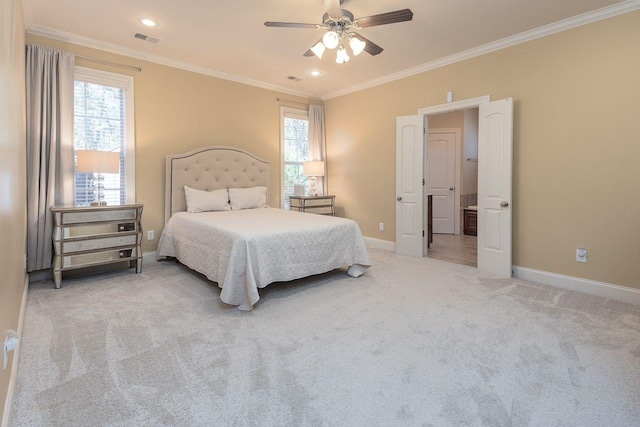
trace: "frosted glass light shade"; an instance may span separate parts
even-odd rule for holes
[[[345,63],[349,61],[350,59],[344,46],[341,45],[338,47],[336,61],[339,64]]]
[[[349,42],[349,43],[354,55],[355,56],[359,55],[364,49],[367,43],[355,37],[352,37]]]
[[[326,48],[331,49],[333,49],[337,47],[339,43],[339,37],[336,31],[328,31],[323,37],[323,42]]]
[[[325,50],[326,49],[324,44],[321,42],[319,42],[311,48],[311,50],[318,58],[322,58],[322,56]]]
[[[307,176],[324,176],[325,174],[324,165],[324,161],[307,161],[303,163],[303,174]]]
[[[89,150],[77,150],[77,172],[94,173],[119,173],[120,161],[120,152],[112,152]]]

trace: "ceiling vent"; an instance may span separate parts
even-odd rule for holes
[[[302,80],[302,79],[296,76],[291,75],[286,78],[292,81],[296,81],[297,82]]]
[[[137,32],[136,32],[132,34],[134,38],[149,42],[154,44],[158,44],[159,43],[161,39],[145,34]]]

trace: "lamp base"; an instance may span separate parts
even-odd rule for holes
[[[309,197],[317,197],[316,188],[316,184],[317,178],[314,176],[312,176],[310,180],[310,186]]]
[[[104,201],[95,201],[90,203],[90,206],[107,206],[107,202],[103,200]]]

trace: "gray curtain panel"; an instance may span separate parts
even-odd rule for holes
[[[34,45],[29,45],[26,49],[26,127],[27,163],[27,272],[50,268],[52,259],[52,240],[53,218],[49,208],[54,205],[68,205],[73,203],[74,175],[73,140],[73,97],[74,75],[74,55],[51,48]]]
[[[320,160],[325,161],[325,177],[317,177],[317,181],[316,186],[318,194],[327,195],[327,182],[326,159],[325,122],[324,111],[323,106],[315,105],[309,105],[309,122],[308,126],[309,132],[308,142],[309,146],[309,160]]]

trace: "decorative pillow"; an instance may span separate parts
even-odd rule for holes
[[[185,185],[184,188],[188,213],[194,213],[212,211],[226,211],[231,209],[227,189],[223,189],[211,191],[204,191],[191,188]]]
[[[232,209],[237,210],[244,209],[263,208],[267,208],[267,188],[263,186],[255,186],[257,187],[245,188],[229,188],[229,197]]]

